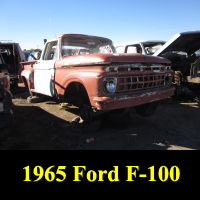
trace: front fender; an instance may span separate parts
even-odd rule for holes
[[[61,69],[56,71],[55,82],[55,86],[58,93],[58,94],[63,95],[64,95],[64,91],[72,82],[76,82],[82,84],[85,88],[88,93],[88,95],[92,95],[92,94],[96,93],[96,88],[99,77],[99,73],[90,72],[86,71],[75,70],[65,69]]]

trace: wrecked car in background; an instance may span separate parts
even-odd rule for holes
[[[158,101],[169,97],[173,95],[174,89],[171,84],[172,80],[172,72],[170,68],[171,62],[166,59],[157,57],[138,54],[132,55],[123,55],[117,54],[111,40],[106,38],[93,36],[73,34],[66,34],[47,42],[41,56],[39,61],[22,62],[22,69],[21,77],[26,85],[29,89],[31,95],[40,94],[58,98],[62,102],[67,102],[78,107],[80,112],[80,116],[86,121],[91,121],[95,115],[106,111],[130,109],[135,106],[137,112],[141,115],[146,116],[153,114]]]
[[[140,53],[146,55],[152,55],[166,43],[165,41],[156,40],[152,40],[150,41],[140,42],[127,43],[125,44],[115,46],[117,53]]]
[[[9,41],[4,40],[0,40],[0,51],[1,61],[3,65],[2,67],[7,69],[10,79],[11,87],[15,87],[18,86],[19,79],[20,63],[20,62],[25,61],[25,56],[18,43],[16,43]]]
[[[28,61],[39,60],[41,55],[42,50],[38,49],[35,49],[31,50],[24,50],[23,52],[25,56],[25,60]]]
[[[167,42],[157,51],[152,55],[157,56],[161,56],[166,58],[172,61],[172,68],[175,72],[174,80],[176,85],[189,84],[200,84],[200,58],[198,57],[198,53],[200,49],[200,31],[197,31],[193,32],[186,32],[177,34],[171,39]]]
[[[10,79],[8,75],[4,73],[0,72],[0,128],[4,128],[10,125],[11,121],[12,123],[13,111],[12,96],[10,90]]]
[[[167,42],[161,41],[153,41],[141,42],[130,44],[118,46],[116,48],[118,52],[131,53],[141,53],[145,55],[150,55],[163,57],[169,59],[172,63],[172,69],[175,72],[174,77],[174,82],[177,86],[186,85],[196,84],[200,84],[200,31],[195,31],[191,32],[185,32],[177,34],[173,37]]]

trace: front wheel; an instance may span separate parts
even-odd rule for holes
[[[90,103],[89,97],[86,90],[83,85],[82,85],[78,83],[71,83],[68,87],[65,92],[65,102],[74,106],[78,108],[78,113],[76,113],[77,116],[71,121],[76,123],[75,124],[79,123],[83,128],[87,131],[91,129],[95,130],[92,128],[95,123],[95,129],[98,129],[99,127],[96,122],[99,121],[94,112]]]

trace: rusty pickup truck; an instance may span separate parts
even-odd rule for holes
[[[171,62],[167,59],[139,54],[117,54],[111,40],[106,38],[94,36],[75,34],[66,34],[47,42],[39,60],[21,63],[22,67],[21,77],[25,84],[29,88],[30,95],[41,94],[58,98],[61,102],[65,102],[77,106],[80,112],[80,116],[86,121],[92,119],[94,115],[105,111],[130,109],[129,108],[135,107],[138,114],[145,116],[151,115],[155,109],[157,101],[168,98],[173,95],[174,89],[171,84],[172,80]]]

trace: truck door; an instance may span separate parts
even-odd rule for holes
[[[54,41],[46,44],[46,46],[41,58],[34,66],[34,82],[35,92],[49,96],[54,96],[55,94],[55,85],[54,81],[55,73],[55,62],[57,58],[58,54],[58,41]]]

